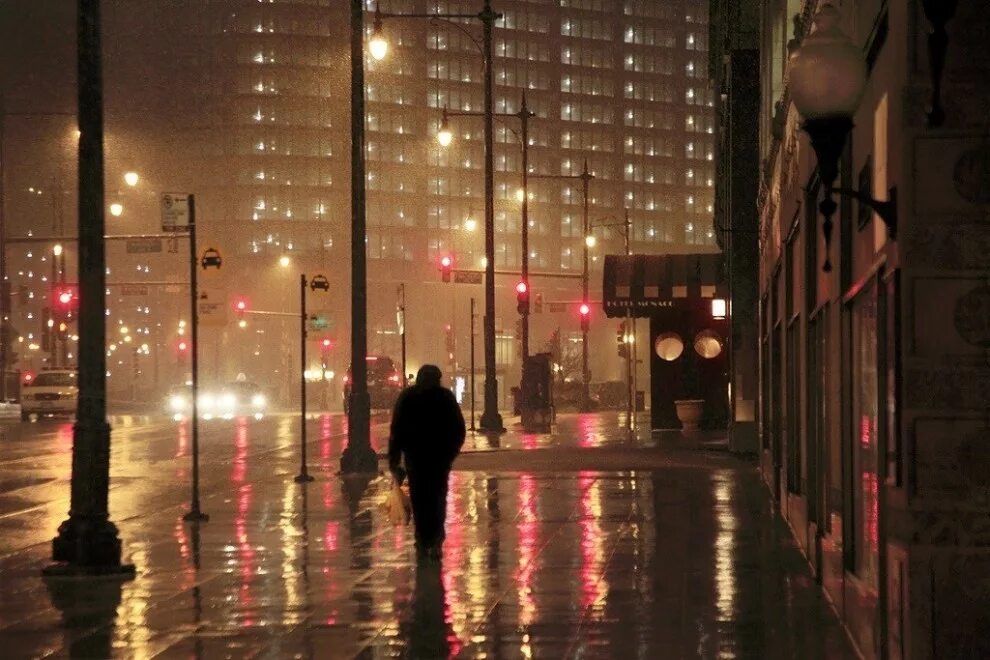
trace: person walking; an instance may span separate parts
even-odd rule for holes
[[[393,412],[389,442],[389,467],[398,484],[408,477],[418,558],[438,561],[442,556],[449,474],[454,460],[460,451],[466,435],[465,421],[453,393],[441,384],[442,373],[436,365],[424,365],[417,373],[414,385],[404,389],[398,399]],[[399,464],[404,461],[405,469]]]

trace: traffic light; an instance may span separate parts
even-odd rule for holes
[[[332,340],[328,338],[324,338],[321,342],[321,349],[324,351],[328,351],[332,348],[333,344]]]
[[[53,347],[52,337],[53,333],[54,322],[50,308],[44,307],[41,311],[41,347],[43,351],[51,352]]]
[[[248,301],[244,298],[239,298],[235,300],[234,305],[233,305],[236,312],[242,317],[248,308]]]
[[[74,286],[63,284],[59,284],[53,288],[52,295],[52,302],[56,305],[58,310],[63,313],[73,310],[78,306],[78,291]]]
[[[626,339],[626,326],[625,322],[621,322],[616,332],[617,352],[620,357],[627,357],[628,349]]]
[[[448,283],[451,281],[451,277],[453,261],[451,256],[445,255],[440,259],[439,266],[440,266],[441,278],[443,282]]]
[[[543,312],[543,300],[542,293],[535,293],[535,303],[534,308],[535,306],[534,312],[538,314]]]
[[[189,352],[190,344],[184,339],[180,338],[176,344],[176,348],[177,356],[180,360],[185,358],[185,357]]]
[[[583,332],[587,332],[589,330],[590,322],[590,306],[586,303],[582,303],[579,308],[579,311],[581,323],[581,328]]]
[[[526,281],[521,281],[516,285],[517,299],[517,308],[520,315],[529,315],[529,288]]]

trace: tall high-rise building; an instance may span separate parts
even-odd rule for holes
[[[104,3],[108,181],[127,171],[140,171],[145,190],[196,192],[202,244],[217,247],[224,257],[223,288],[255,297],[257,307],[291,307],[299,272],[324,272],[334,285],[330,296],[315,293],[310,307],[327,310],[337,346],[347,346],[350,237],[349,3],[338,0],[181,0],[177,2]],[[559,327],[563,352],[580,351],[580,278],[585,243],[580,175],[585,162],[594,176],[589,187],[590,218],[607,225],[630,213],[632,251],[653,253],[713,251],[714,123],[707,57],[707,2],[703,0],[498,0],[494,40],[495,112],[516,113],[524,93],[535,116],[529,123],[529,263],[532,291],[547,303],[532,318],[532,352],[543,350]],[[366,56],[368,225],[370,352],[397,355],[395,284],[406,281],[410,365],[448,359],[442,327],[452,324],[456,347],[452,365],[461,373],[468,366],[469,297],[482,297],[481,285],[441,283],[436,263],[442,254],[453,255],[456,269],[482,269],[484,226],[482,118],[452,116],[453,143],[445,149],[435,140],[442,112],[481,112],[484,95],[480,21],[384,18],[381,29],[392,46],[382,62]],[[518,118],[500,117],[495,126],[495,269],[518,273],[521,262],[521,147]],[[514,275],[497,277],[497,349],[499,369],[514,383],[519,367]],[[381,0],[376,8],[385,13],[478,13],[481,0]],[[591,250],[592,301],[599,299],[602,255],[624,250],[620,227],[594,229],[598,244]],[[614,351],[591,352],[592,380],[621,379],[623,366]],[[270,335],[256,341],[258,365],[278,362]],[[604,341],[615,330],[599,315],[591,320],[592,341]],[[216,333],[218,347],[249,331],[232,326]],[[155,229],[154,205],[136,223]],[[367,0],[367,32],[372,32],[376,2]],[[342,374],[346,355],[335,364]]]

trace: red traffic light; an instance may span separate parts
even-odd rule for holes
[[[324,349],[330,349],[332,346],[332,341],[326,338],[322,340],[321,345]]]
[[[590,308],[588,304],[584,303],[582,303],[579,308],[579,311],[582,316],[586,316],[590,314]]]
[[[57,305],[64,309],[74,308],[78,302],[78,297],[76,288],[71,285],[63,285],[55,286],[52,292],[52,298]]]
[[[248,307],[248,303],[245,299],[241,298],[236,300],[234,304],[234,307],[237,312],[242,312],[246,311]]]
[[[441,257],[439,264],[440,264],[441,277],[443,282],[450,282],[453,261],[452,257],[448,255],[445,255]]]
[[[528,284],[524,281],[520,281],[516,286],[516,290],[518,294],[522,295],[527,293],[528,289]]]
[[[180,352],[184,352],[188,349],[188,345],[187,342],[183,341],[179,341],[177,345],[177,347]]]

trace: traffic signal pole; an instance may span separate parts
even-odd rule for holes
[[[190,511],[185,514],[184,520],[192,522],[205,522],[209,520],[209,516],[201,511],[199,487],[199,443],[198,392],[199,374],[198,309],[198,260],[196,234],[196,222],[194,198],[190,194],[189,203],[190,288],[191,376],[192,382],[190,427],[191,425],[192,485]]]

